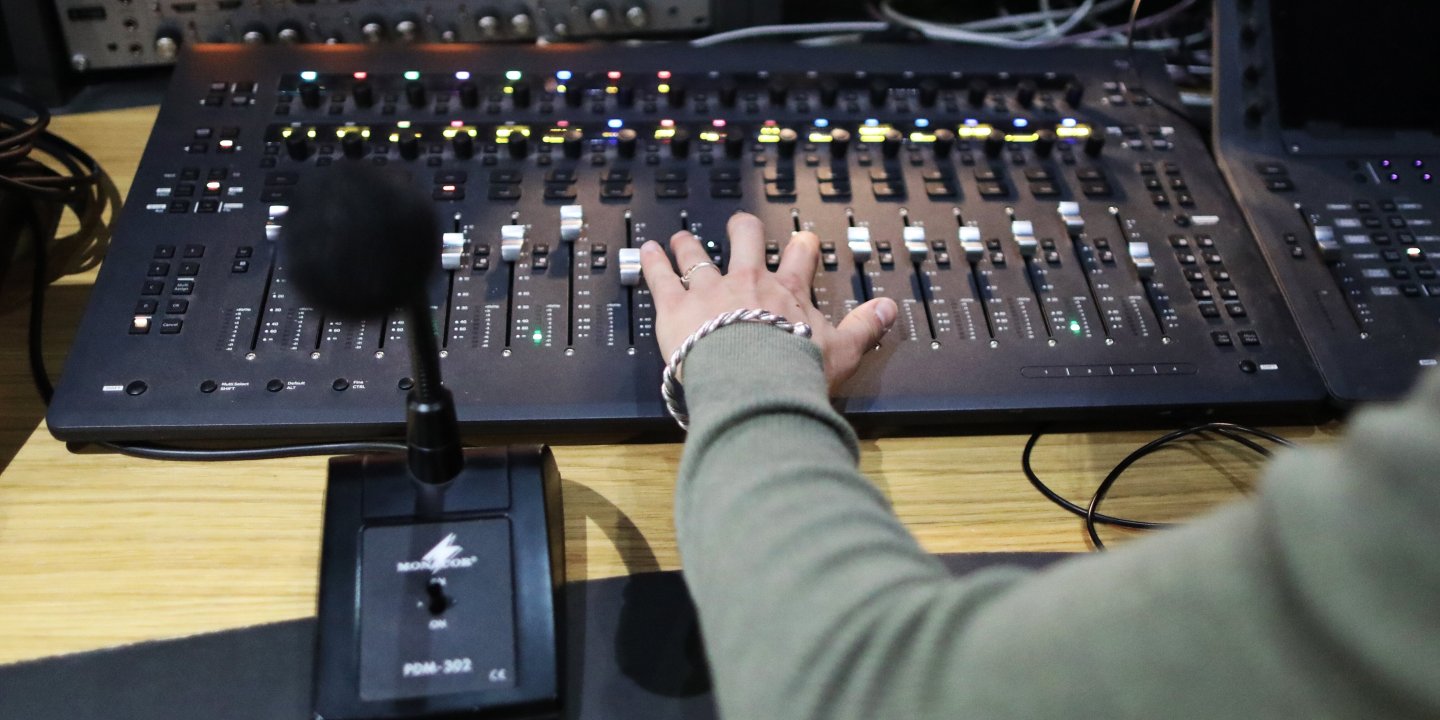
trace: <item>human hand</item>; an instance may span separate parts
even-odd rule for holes
[[[821,351],[826,379],[832,391],[853,374],[865,352],[876,345],[893,324],[899,308],[890,298],[877,298],[858,306],[833,327],[811,301],[811,287],[819,262],[819,238],[808,230],[793,234],[782,255],[779,267],[773,274],[765,267],[764,228],[759,218],[744,212],[733,215],[726,226],[731,245],[729,268],[723,276],[717,267],[696,265],[710,260],[696,236],[682,230],[671,238],[671,248],[682,273],[691,268],[688,290],[681,282],[663,248],[652,240],[641,246],[642,269],[656,306],[656,335],[662,355],[665,359],[705,322],[734,309],[763,309],[781,316],[793,323],[804,322],[812,327],[811,339]]]

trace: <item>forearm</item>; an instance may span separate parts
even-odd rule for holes
[[[1364,517],[1333,504],[1366,501],[1371,512],[1408,511],[1433,541],[1436,491],[1399,496],[1393,483],[1421,482],[1420,470],[1383,466],[1387,456],[1440,467],[1436,451],[1413,437],[1405,444],[1387,427],[1361,431],[1370,453],[1288,458],[1264,498],[1105,556],[1085,557],[1035,576],[995,570],[955,580],[919,548],[856,468],[854,435],[827,404],[817,356],[801,340],[754,326],[727,329],[700,343],[686,366],[693,423],[677,493],[677,526],[685,569],[702,621],[723,715],[736,719],[801,718],[1047,717],[1080,711],[1125,717],[1421,715],[1440,700],[1415,681],[1437,662],[1436,652],[1403,632],[1422,610],[1395,587],[1397,557],[1433,599],[1437,594],[1435,562],[1401,552],[1366,558],[1386,541],[1344,521]],[[1440,400],[1416,409],[1403,423],[1440,427]],[[1387,631],[1366,637],[1372,606],[1394,620]],[[1388,659],[1379,638],[1402,652]],[[1315,543],[1339,544],[1318,552]]]

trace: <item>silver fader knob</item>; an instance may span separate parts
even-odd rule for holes
[[[501,232],[501,259],[506,262],[516,262],[520,257],[526,238],[526,225],[502,225]]]
[[[641,270],[640,248],[621,248],[618,252],[618,260],[621,285],[627,286],[638,286],[642,275]]]
[[[1078,232],[1084,230],[1085,222],[1080,213],[1080,207],[1079,203],[1071,201],[1059,203],[1058,210],[1068,230],[1072,232]]]
[[[1133,241],[1128,243],[1128,250],[1140,279],[1148,279],[1153,276],[1155,269],[1155,264],[1150,252],[1148,243],[1141,241]]]
[[[468,239],[464,233],[456,232],[442,233],[441,267],[446,270],[457,270],[462,267],[464,259],[469,253],[470,248]]]
[[[903,242],[912,262],[917,263],[923,262],[928,255],[928,246],[923,226],[905,226],[902,231],[902,238]]]
[[[1335,239],[1334,229],[1329,226],[1316,225],[1314,229],[1314,236],[1317,249],[1324,261],[1329,262],[1340,260],[1342,256],[1342,245]]]
[[[847,231],[847,244],[856,263],[865,263],[872,257],[872,246],[870,240],[870,232],[868,227],[850,227]]]
[[[973,226],[961,226],[958,232],[958,239],[961,247],[965,253],[968,263],[978,263],[985,255],[985,247],[981,237],[980,228]]]
[[[584,222],[582,205],[565,205],[560,208],[560,235],[563,242],[574,242],[580,237]]]
[[[1023,257],[1033,257],[1037,252],[1038,244],[1034,235],[1033,223],[1029,221],[1012,221],[1012,233]]]
[[[289,205],[270,205],[268,212],[267,221],[265,227],[265,236],[268,241],[274,242],[279,239],[282,226],[282,221],[288,213],[289,209]]]

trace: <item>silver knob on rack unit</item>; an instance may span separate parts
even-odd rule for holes
[[[178,53],[179,47],[179,41],[172,35],[168,33],[158,36],[155,42],[155,50],[157,57],[163,60],[173,60]]]
[[[625,10],[624,16],[627,24],[634,28],[638,29],[646,27],[649,21],[648,10],[642,5],[637,4],[631,6]]]
[[[287,44],[299,44],[303,39],[301,32],[296,27],[281,27],[277,32],[277,40],[282,43]]]
[[[477,21],[477,28],[485,38],[491,38],[498,35],[500,27],[500,19],[495,15],[491,14],[487,14],[480,17]]]
[[[530,16],[526,13],[518,13],[511,18],[510,22],[512,30],[514,34],[523,36],[533,34],[534,30],[534,25]]]
[[[416,22],[407,19],[399,22],[395,25],[395,30],[401,41],[408,42],[414,42],[418,31],[418,26]]]
[[[588,15],[589,20],[593,28],[600,31],[604,31],[610,28],[612,21],[612,15],[609,9],[604,7],[595,7]]]
[[[373,43],[378,43],[383,39],[384,29],[380,22],[371,21],[363,24],[361,30],[363,36],[366,42]]]
[[[259,45],[267,43],[267,37],[263,30],[253,29],[244,32],[242,36],[242,41],[247,44],[254,45]]]

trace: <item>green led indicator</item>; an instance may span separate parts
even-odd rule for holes
[[[412,81],[419,80],[420,76],[420,72],[411,70],[413,71],[406,71],[403,76],[407,80]]]
[[[1077,336],[1082,333],[1082,327],[1080,323],[1076,320],[1072,320],[1069,324],[1069,328],[1072,333]]]
[[[543,332],[538,329],[532,333],[532,337],[534,344],[539,345],[543,343]]]
[[[521,80],[522,75],[521,71],[515,70],[510,70],[505,73],[505,77],[507,81],[513,82]]]

